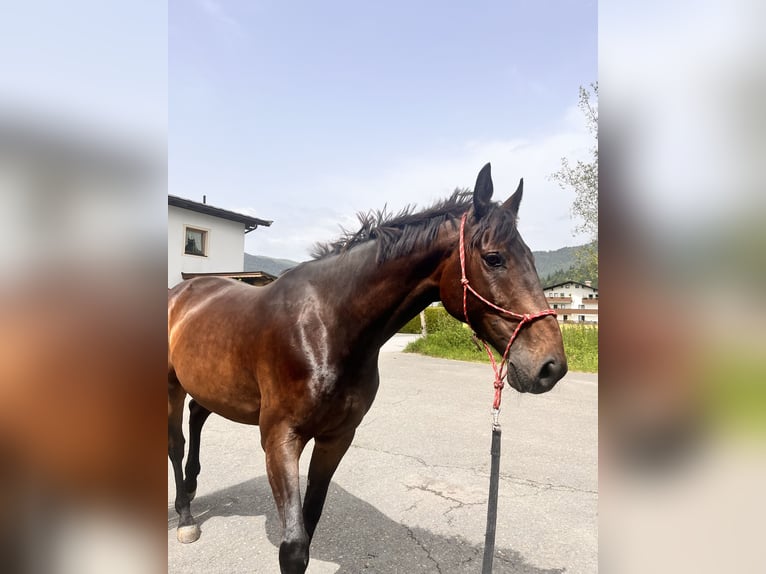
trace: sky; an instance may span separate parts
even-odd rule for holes
[[[247,235],[245,249],[248,253],[306,261],[315,242],[335,239],[342,228],[356,229],[356,213],[386,207],[394,212],[411,203],[424,208],[460,187],[472,187],[480,167],[491,161],[497,201],[507,198],[523,176],[526,190],[520,212],[520,231],[533,250],[550,250],[586,242],[588,237],[576,236],[570,210],[574,195],[548,178],[559,167],[561,158],[586,159],[592,142],[577,104],[579,88],[597,80],[597,14],[595,2],[476,2],[412,1],[362,2],[340,1],[314,2],[170,0],[168,18],[168,193],[222,207],[275,221]]]

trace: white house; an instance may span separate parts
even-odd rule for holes
[[[582,283],[574,281],[568,281],[544,287],[544,293],[551,308],[556,311],[559,322],[598,323],[598,289],[591,286],[590,282]]]
[[[242,277],[246,275],[261,275],[268,279],[263,273],[244,274],[244,235],[260,226],[270,226],[272,221],[257,218],[171,195],[168,195],[168,284],[169,288],[186,278],[206,274]]]

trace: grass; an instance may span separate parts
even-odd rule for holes
[[[569,369],[573,371],[598,373],[598,327],[593,325],[563,324],[562,326],[562,336]]]
[[[476,346],[472,340],[470,330],[458,321],[454,321],[454,324],[449,324],[437,331],[410,343],[405,347],[404,352],[409,352],[423,354],[429,356],[459,360],[479,362],[489,362],[485,350]]]
[[[460,322],[450,318],[450,321],[440,320],[438,329],[419,339],[408,344],[404,351],[436,357],[459,360],[479,362],[489,362],[485,350],[476,346],[472,339],[470,330]],[[598,327],[590,325],[562,325],[562,336],[570,370],[584,372],[598,372]]]

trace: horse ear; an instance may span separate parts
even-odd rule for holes
[[[513,195],[509,199],[504,202],[503,207],[511,210],[514,215],[518,214],[518,212],[523,193],[523,178],[521,178],[517,188]]]
[[[491,206],[491,199],[493,192],[493,184],[491,176],[491,166],[488,162],[480,171],[477,177],[476,183],[474,187],[473,198],[474,210],[477,218],[480,219],[488,212]]]

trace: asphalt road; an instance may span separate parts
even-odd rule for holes
[[[401,354],[401,338],[389,342],[380,356],[381,383],[378,396],[335,475],[311,549],[310,573],[479,573],[481,568],[489,477],[492,385],[489,366]],[[528,574],[597,572],[597,376],[571,372],[549,394],[523,396],[506,387],[500,419],[503,430],[499,510],[494,572]],[[168,572],[182,574],[209,573],[278,573],[278,545],[281,533],[267,478],[257,427],[247,427],[212,415],[203,430],[200,482],[191,512],[200,520],[202,535],[196,543],[185,545],[176,542],[177,516],[173,508],[174,488],[170,466],[168,473]],[[304,483],[312,446],[311,442],[300,461]]]

